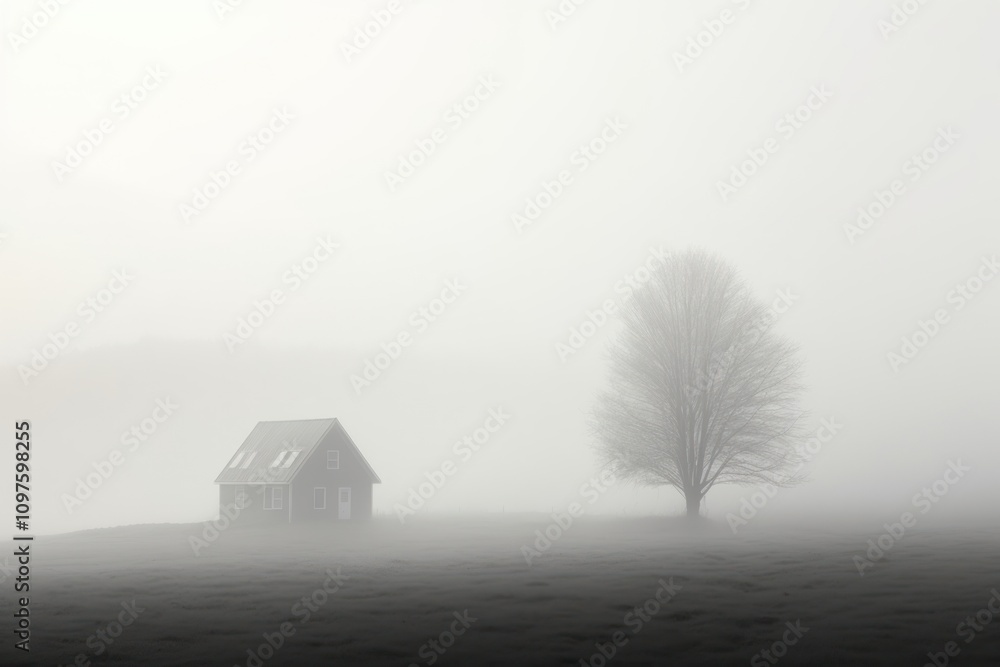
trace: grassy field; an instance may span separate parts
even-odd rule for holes
[[[910,530],[861,576],[854,560],[877,533],[807,529],[762,530],[735,537],[724,524],[708,524],[691,531],[683,520],[581,518],[547,547],[535,541],[552,519],[540,516],[412,521],[403,526],[392,518],[323,530],[267,530],[234,526],[205,541],[196,556],[190,537],[205,538],[202,524],[135,526],[40,538],[34,543],[31,598],[32,650],[29,656],[4,648],[2,664],[183,665],[604,665],[923,665],[955,641],[957,665],[1000,665],[1000,621],[961,628],[962,620],[983,610],[1000,581],[1000,530]],[[10,620],[12,605],[6,594],[4,615]],[[528,565],[523,546],[536,550]]]

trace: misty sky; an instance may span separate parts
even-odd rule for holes
[[[39,5],[20,1],[0,4],[0,352],[3,425],[28,417],[37,425],[36,512],[45,529],[56,531],[122,523],[202,520],[216,511],[213,479],[257,420],[339,416],[383,480],[374,502],[385,513],[448,456],[453,443],[503,404],[515,417],[428,505],[428,512],[563,509],[596,468],[585,421],[606,370],[602,352],[616,325],[613,319],[576,353],[563,359],[556,348],[657,251],[702,246],[732,261],[764,300],[793,295],[777,329],[799,345],[806,364],[808,431],[834,416],[844,428],[808,466],[813,482],[781,493],[766,510],[774,516],[865,512],[876,521],[893,519],[958,457],[974,469],[935,514],[945,516],[996,503],[1000,282],[985,280],[971,299],[956,287],[991,272],[1000,244],[996,218],[1000,50],[993,35],[1000,8],[987,0],[925,4],[897,30],[884,34],[892,2],[588,2],[552,27],[557,2],[402,1],[389,24],[349,59],[342,45],[389,2],[247,1],[221,16],[212,0],[68,3],[30,38],[12,40]],[[58,500],[167,395],[184,406],[72,516]],[[682,500],[672,489],[640,490],[622,485],[600,501],[601,512],[677,512]],[[349,378],[403,331],[414,339],[382,377],[358,394]],[[230,352],[224,337],[276,288],[286,299],[248,341]],[[73,322],[80,332],[40,375],[24,382],[17,368]],[[911,361],[893,366],[889,358],[941,308],[948,318]],[[521,230],[511,219],[564,171],[570,176],[552,205]],[[240,168],[203,211],[185,217],[184,210],[230,161]],[[718,185],[766,145],[777,146],[745,184],[724,196]],[[859,234],[848,227],[899,179],[901,187],[884,214]],[[113,129],[69,173],[55,165],[103,124]],[[725,11],[732,20],[690,63],[676,57]],[[384,175],[428,140],[435,150],[393,188]],[[318,238],[338,245],[305,281],[288,275],[318,248]],[[720,518],[753,488],[710,492],[708,514]],[[81,307],[125,271],[128,281],[100,313]],[[462,289],[433,322],[417,314],[455,281]],[[579,149],[603,134],[614,139],[591,161]],[[477,92],[476,108],[462,116],[452,108]],[[256,149],[248,139],[267,127],[274,139]],[[807,120],[780,121],[812,101]],[[912,162],[929,149],[934,164]]]

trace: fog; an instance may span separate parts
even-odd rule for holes
[[[778,648],[812,664],[945,664],[961,650],[963,664],[996,664],[997,650],[954,624],[995,597],[1000,353],[1000,229],[996,221],[1000,98],[996,3],[861,2],[447,1],[108,0],[88,3],[12,0],[0,4],[0,416],[10,446],[0,468],[14,479],[15,546],[32,545],[31,591],[20,587],[5,613],[48,663],[80,664],[80,654],[113,664],[261,664],[281,648],[274,664],[434,664],[427,640],[453,632],[452,664],[621,664],[669,656],[680,664],[775,664]],[[793,471],[799,484],[715,484],[700,501],[672,484],[638,484],[629,464],[695,487],[709,474],[679,472],[641,448],[650,442],[729,456],[778,414],[767,404],[749,432],[729,413],[759,415],[733,388],[771,380],[774,370],[739,355],[760,341],[787,340],[799,365],[795,428],[772,438],[789,449],[755,468],[720,457],[747,476]],[[332,601],[299,636],[272,634],[313,588]],[[671,274],[690,257],[710,257],[737,272],[753,303],[710,271]],[[644,600],[656,601],[656,633],[612,634]],[[635,398],[619,431],[594,427],[606,396]],[[92,639],[122,608],[141,626],[95,652]],[[739,323],[762,311],[768,331],[746,344]],[[17,583],[10,555],[0,565],[0,584]],[[714,384],[691,393],[693,375],[708,369]],[[798,647],[789,634],[801,622],[813,628]]]
[[[967,299],[954,292],[995,255],[996,49],[986,35],[993,8],[983,1],[950,8],[927,7],[885,39],[877,26],[890,10],[865,2],[734,6],[735,22],[690,65],[674,60],[713,12],[694,3],[588,3],[554,28],[538,3],[408,3],[350,63],[340,46],[376,7],[357,3],[244,4],[219,17],[210,2],[107,2],[85,8],[66,6],[39,34],[3,56],[3,242],[0,249],[4,418],[31,420],[37,433],[38,530],[55,532],[121,524],[202,520],[218,509],[214,478],[257,421],[338,417],[384,482],[375,489],[375,512],[387,514],[455,452],[451,447],[501,405],[511,418],[422,508],[428,514],[549,511],[564,506],[597,468],[586,419],[607,372],[604,348],[619,326],[614,316],[570,354],[571,337],[606,300],[622,301],[625,281],[661,252],[706,247],[733,263],[766,303],[787,296],[777,330],[799,346],[806,365],[808,423],[814,431],[826,417],[844,426],[808,463],[809,483],[781,491],[765,507],[768,517],[890,516],[957,459],[973,470],[933,513],[961,517],[996,505],[997,356],[998,297],[989,281]],[[182,407],[72,513],[60,500],[167,396]],[[244,161],[247,136],[267,126],[277,108],[292,117],[203,211],[183,212],[228,160]],[[592,512],[676,514],[683,501],[673,488],[647,489],[617,484]],[[771,136],[780,146],[739,189],[725,195],[717,184]],[[412,174],[393,186],[384,176],[438,127],[448,136]],[[952,316],[914,357],[894,365],[889,357],[942,307]],[[350,382],[401,331],[414,338],[369,387]],[[288,297],[245,342],[225,339],[276,288]],[[36,378],[18,371],[72,321],[81,329]],[[895,178],[907,185],[881,218],[853,235],[847,229]],[[115,126],[78,167],[62,174],[56,166],[105,117]],[[573,179],[527,226],[511,220],[564,169]],[[756,489],[717,487],[706,498],[706,513],[720,518]],[[286,273],[316,250],[318,237],[337,246],[306,280]],[[794,133],[775,125],[818,91],[828,95]],[[132,278],[100,313],[79,306],[113,282],[116,270]],[[953,142],[915,178],[911,158],[933,145],[941,129]],[[592,162],[578,151],[612,121],[618,134]],[[434,321],[418,316],[451,281],[459,294]],[[119,96],[145,81],[155,84],[125,117]],[[483,100],[465,119],[448,110],[478,90]],[[5,25],[15,25],[34,5],[4,3]]]

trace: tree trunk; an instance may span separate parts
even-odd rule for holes
[[[693,491],[689,491],[685,493],[686,503],[686,514],[688,518],[698,518],[700,514],[701,495]]]

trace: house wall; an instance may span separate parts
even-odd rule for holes
[[[241,485],[249,500],[247,506],[239,511],[239,515],[234,522],[243,525],[251,525],[285,523],[289,523],[289,485]],[[220,484],[220,516],[227,512],[232,513],[233,509],[225,509],[234,506],[238,484]],[[264,509],[264,495],[262,491],[266,486],[278,486],[282,488],[282,502],[281,509]]]
[[[304,461],[292,484],[294,499],[292,507],[292,522],[303,521],[338,522],[338,495],[340,486],[352,488],[351,521],[370,519],[372,512],[372,484],[366,467],[337,428],[331,430],[323,440],[319,443],[311,456]],[[326,509],[314,509],[314,490],[317,486],[326,488]],[[327,450],[338,450],[340,454],[340,469],[327,470]]]

